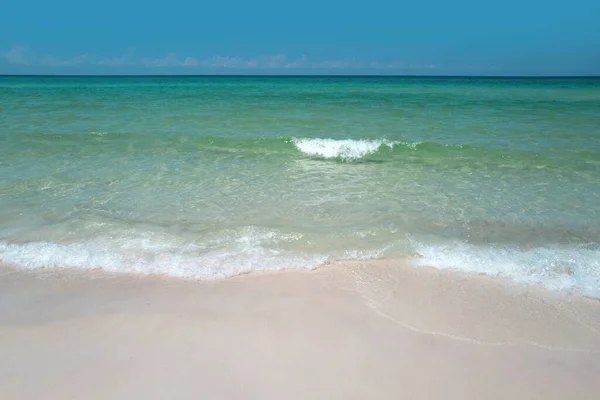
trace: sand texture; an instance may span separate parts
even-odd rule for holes
[[[408,266],[405,260],[336,263],[313,271],[289,271],[248,275],[212,282],[174,279],[160,276],[108,275],[98,271],[47,270],[24,272],[5,267],[0,268],[0,399],[427,399],[599,399],[600,390],[600,304],[597,299],[571,298],[506,283],[498,279]]]

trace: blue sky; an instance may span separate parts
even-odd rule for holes
[[[572,0],[568,2],[530,0],[480,1],[448,1],[434,0],[414,2],[372,0],[367,2],[311,0],[289,2],[275,1],[189,1],[173,0],[166,2],[112,0],[90,3],[80,1],[3,0],[0,16],[0,73],[103,74],[171,74],[228,73],[309,74],[313,73],[366,74],[423,74],[432,75],[455,74],[498,75],[600,75],[600,0]]]

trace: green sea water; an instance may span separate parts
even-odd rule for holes
[[[411,256],[414,264],[481,272],[558,290],[600,296],[600,79],[556,79],[357,77],[0,77],[0,261],[21,268],[61,267],[100,268],[121,272],[161,273],[203,279],[221,278],[247,272],[288,268],[314,268],[335,260]]]

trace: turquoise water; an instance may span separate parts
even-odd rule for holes
[[[0,261],[22,268],[57,267],[103,268],[123,272],[161,273],[204,279],[220,278],[253,271],[286,268],[314,268],[334,260],[411,256],[415,264],[482,272],[552,289],[600,296],[600,79],[349,78],[335,77],[0,77]]]

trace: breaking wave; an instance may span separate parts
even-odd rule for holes
[[[595,297],[600,297],[600,251],[593,246],[583,246],[576,248],[553,248],[541,247],[525,250],[490,246],[486,247],[475,246],[462,243],[450,245],[435,245],[412,242],[412,247],[418,256],[413,263],[418,266],[429,266],[441,269],[451,269],[502,277],[518,283],[540,286],[552,291],[580,294]]]
[[[386,146],[391,149],[396,145],[402,143],[385,140],[353,140],[349,139],[341,140],[329,139],[293,138],[292,141],[296,148],[306,155],[319,157],[327,159],[331,159],[338,158],[344,160],[355,160],[377,152],[382,146]]]
[[[301,239],[301,234],[289,234],[253,227],[246,227],[241,229],[225,231],[200,243],[185,241],[170,235],[145,233],[133,235],[105,236],[72,243],[37,242],[23,243],[0,242],[0,262],[22,269],[31,270],[41,268],[67,268],[100,269],[109,272],[143,274],[163,274],[176,277],[206,280],[221,279],[246,273],[290,269],[307,269],[312,270],[331,261],[342,259],[367,259],[380,257],[381,251],[364,251],[348,250],[326,254],[304,253],[287,249],[285,245]]]

